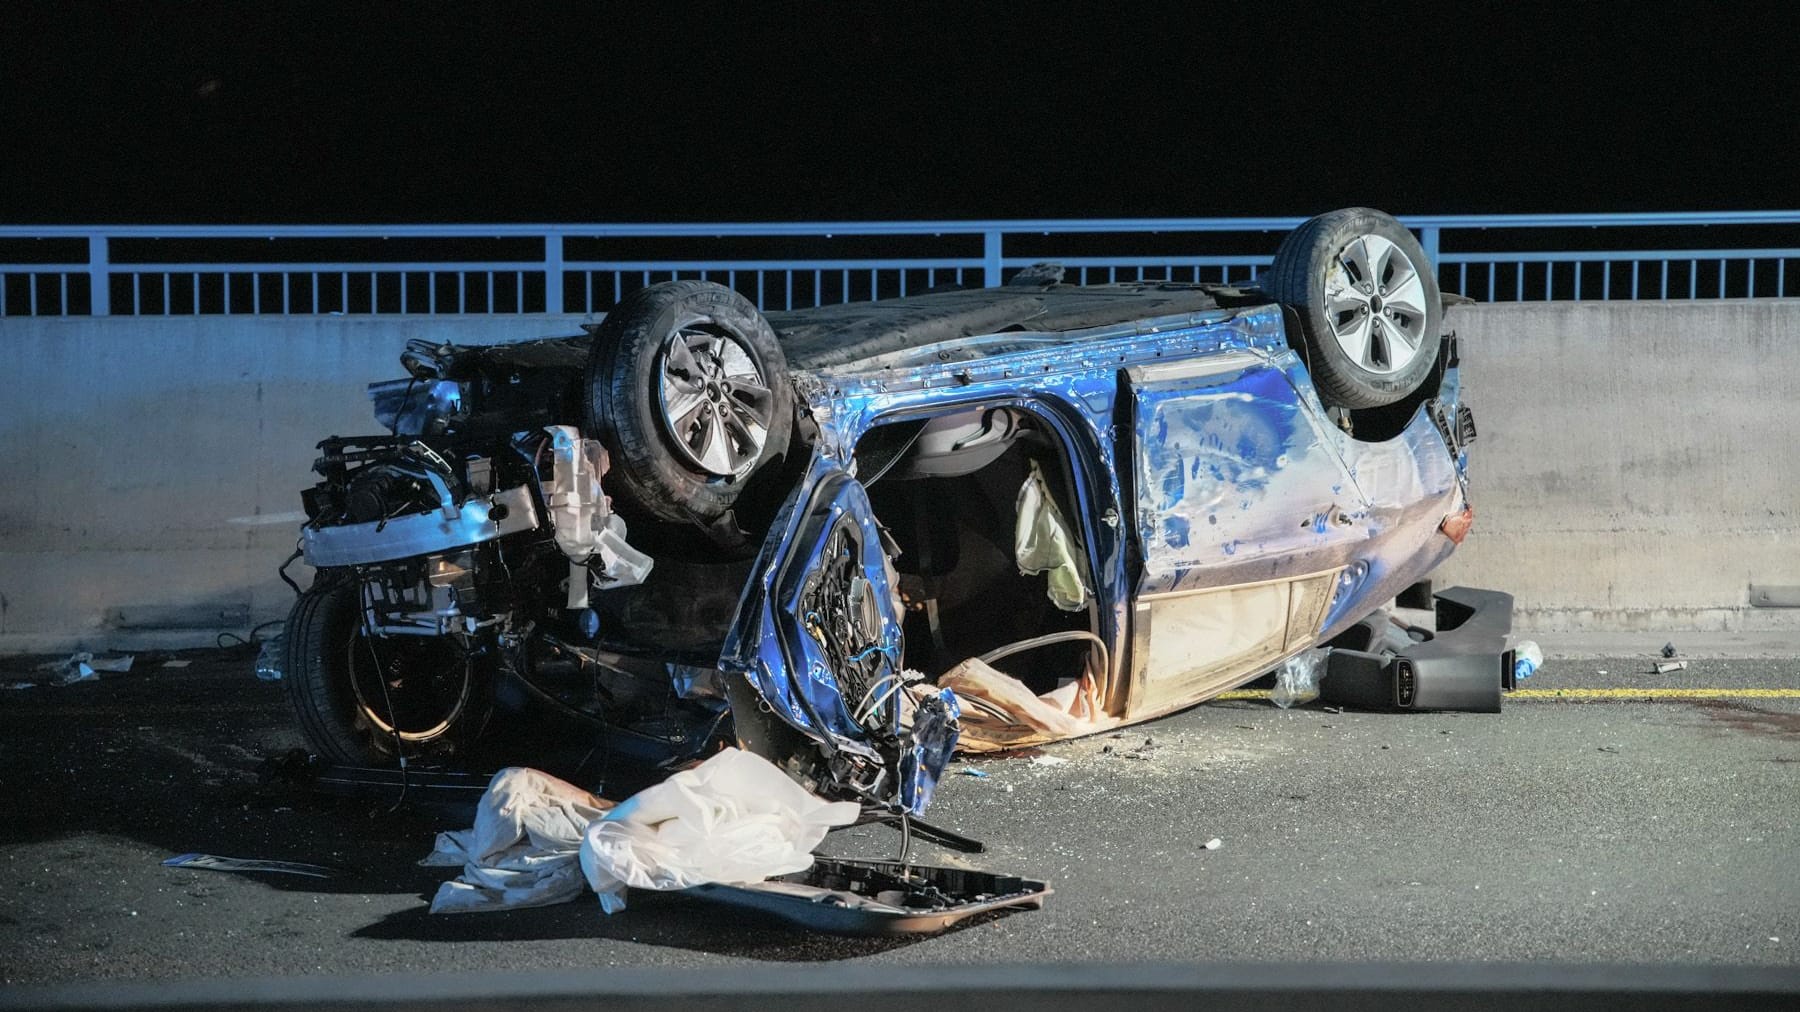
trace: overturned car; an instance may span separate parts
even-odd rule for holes
[[[466,349],[413,341],[401,359],[410,377],[370,387],[384,435],[324,440],[300,545],[317,576],[295,606],[285,633],[284,677],[302,729],[320,756],[345,764],[465,761],[507,713],[543,707],[585,727],[586,746],[672,768],[733,742],[769,758],[814,792],[895,813],[922,812],[952,750],[999,750],[1092,733],[1181,709],[1252,680],[1292,656],[1345,635],[1370,678],[1398,672],[1376,611],[1442,563],[1470,527],[1465,450],[1474,433],[1433,273],[1412,233],[1381,212],[1353,208],[1320,216],[1290,234],[1258,283],[1236,286],[1159,282],[1066,286],[1055,268],[1029,269],[1004,286],[767,314],[722,285],[679,280],[640,289],[583,336]],[[1471,677],[1500,684],[1506,659],[1490,653]]]

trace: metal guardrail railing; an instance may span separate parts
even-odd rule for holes
[[[672,278],[701,278],[727,283],[770,310],[903,295],[945,286],[994,285],[1029,264],[1054,259],[1079,283],[1158,279],[1229,282],[1250,280],[1270,261],[1276,241],[1304,219],[1270,218],[1119,219],[720,224],[285,226],[0,226],[0,316],[601,312],[637,288]],[[1441,287],[1482,301],[1749,298],[1800,295],[1800,211],[1406,216],[1437,268]],[[1631,248],[1604,240],[1609,236],[1661,238],[1664,248]]]

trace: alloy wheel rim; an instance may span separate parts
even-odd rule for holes
[[[678,451],[688,463],[714,477],[741,477],[757,464],[768,438],[774,398],[753,354],[734,336],[697,326],[677,328],[666,341],[660,356],[659,406],[662,422]]]
[[[1425,283],[1411,257],[1399,246],[1381,235],[1363,234],[1346,243],[1333,257],[1325,273],[1325,307],[1330,330],[1340,349],[1360,368],[1384,376],[1405,370],[1425,348],[1427,320]]]

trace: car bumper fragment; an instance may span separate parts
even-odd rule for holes
[[[1473,712],[1500,712],[1503,692],[1514,687],[1514,657],[1509,645],[1512,623],[1513,596],[1503,592],[1457,587],[1434,595],[1439,630],[1424,642],[1410,642],[1396,649],[1384,646],[1378,629],[1368,650],[1331,649],[1319,698],[1323,703],[1357,708],[1411,710],[1453,710]],[[1386,614],[1379,612],[1366,622],[1387,623]]]
[[[1043,882],[1005,875],[947,867],[818,858],[807,870],[757,883],[704,885],[686,891],[687,896],[760,912],[808,929],[835,934],[862,935],[895,935],[938,932],[983,912],[1010,908],[1039,909],[1053,890]]]

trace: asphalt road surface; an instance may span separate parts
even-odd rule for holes
[[[446,814],[260,787],[255,770],[263,757],[297,744],[279,686],[253,680],[249,656],[205,653],[178,669],[144,657],[133,671],[88,684],[10,688],[37,675],[0,660],[0,973],[5,984],[114,980],[859,960],[940,964],[1069,961],[1510,961],[1800,965],[1800,660],[1695,660],[1685,672],[1651,675],[1652,657],[1550,662],[1499,715],[1281,711],[1260,698],[1230,698],[1125,732],[1046,748],[1041,755],[958,765],[942,789],[931,819],[987,841],[988,853],[966,857],[921,844],[919,859],[1045,878],[1057,890],[1043,910],[999,916],[932,938],[872,940],[818,936],[668,894],[633,893],[628,911],[607,918],[592,901],[512,913],[427,917],[423,903],[447,871],[415,866],[439,828],[456,828]],[[350,873],[328,880],[163,868],[162,859],[189,851],[343,865]],[[834,834],[823,849],[847,856],[892,857],[899,837],[881,826]]]

